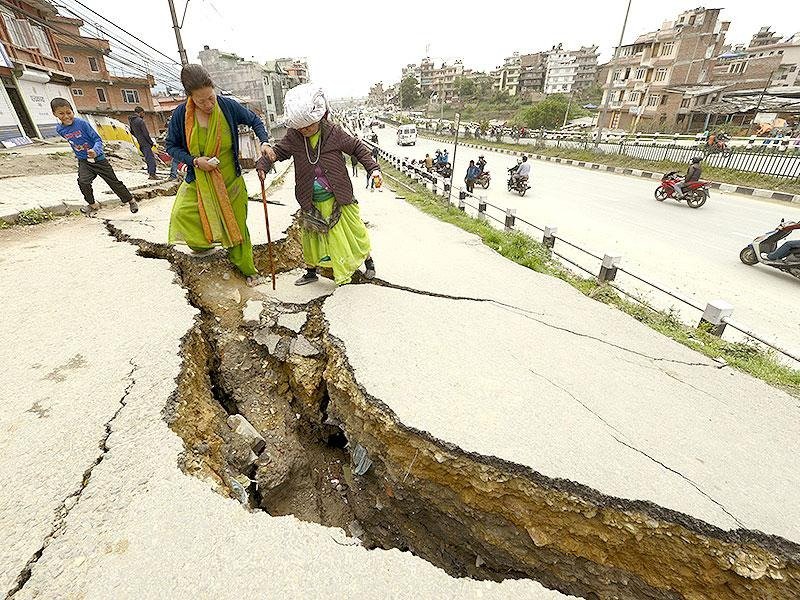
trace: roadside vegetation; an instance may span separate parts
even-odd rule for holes
[[[596,280],[581,277],[561,266],[541,243],[528,235],[517,231],[508,232],[496,229],[486,222],[470,216],[426,190],[405,180],[404,176],[385,161],[382,166],[383,172],[411,186],[414,192],[402,191],[406,201],[425,213],[480,237],[483,243],[510,260],[535,271],[562,279],[592,299],[615,307],[666,336],[713,359],[722,359],[729,365],[786,391],[800,399],[800,370],[793,369],[780,362],[774,353],[766,351],[755,344],[724,341],[702,329],[683,324],[674,312],[658,310],[643,300],[630,300],[607,284],[600,284]]]

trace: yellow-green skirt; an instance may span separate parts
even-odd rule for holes
[[[304,259],[308,266],[332,268],[336,285],[342,285],[350,282],[353,274],[370,254],[371,247],[368,232],[360,217],[360,206],[354,203],[342,206],[340,219],[334,227],[324,234],[304,229],[302,231],[302,244]],[[327,220],[332,213],[335,205],[335,197],[313,204]]]

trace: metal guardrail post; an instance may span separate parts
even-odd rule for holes
[[[451,187],[449,182],[445,181],[443,185],[444,185],[443,196],[449,200],[451,193]]]
[[[543,245],[547,248],[552,249],[555,243],[557,232],[557,227],[551,226],[545,226],[544,230],[543,239]]]
[[[463,212],[465,212],[466,208],[465,200],[467,194],[465,190],[461,189],[459,189],[458,200],[458,209],[462,211]]]
[[[707,304],[700,321],[699,327],[708,329],[711,334],[721,338],[726,326],[725,318],[732,316],[733,306],[727,302],[722,300],[713,300]]]
[[[510,208],[506,208],[505,225],[505,231],[512,231],[514,228],[516,217],[515,218],[516,209]]]
[[[486,209],[487,211],[487,201],[486,196],[480,196],[478,204],[478,218],[483,220],[487,220]]]
[[[621,261],[621,256],[605,254],[603,258],[598,278],[599,283],[604,283],[615,280],[617,269]]]

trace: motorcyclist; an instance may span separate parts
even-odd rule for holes
[[[435,152],[435,159],[434,159],[437,164],[441,164],[444,162],[442,156],[442,151],[438,149]]]
[[[512,175],[512,183],[516,184],[520,182],[525,182],[528,180],[531,168],[531,164],[527,162],[528,158],[527,156],[522,156],[522,162],[519,163],[516,168]]]
[[[444,164],[448,164],[449,162],[449,156],[448,151],[449,150],[445,149],[442,154],[442,161]]]
[[[791,240],[785,242],[774,251],[766,255],[768,260],[773,261],[781,261],[790,255],[794,249],[800,249],[800,240]],[[782,230],[800,230],[800,222],[796,223],[788,223],[778,228]]]
[[[699,181],[702,173],[701,165],[702,157],[694,157],[692,159],[685,178],[674,185],[675,195],[676,199],[682,199],[684,196],[684,189],[689,183]]]
[[[484,156],[480,155],[476,164],[479,170],[479,174],[481,174],[484,172],[487,161],[486,161]]]

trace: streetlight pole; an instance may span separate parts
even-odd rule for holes
[[[461,113],[459,112],[455,115],[457,120],[456,127],[454,147],[453,157],[451,170],[450,185],[450,195],[452,195],[452,188],[456,162],[456,158],[458,143],[460,124],[461,117]]]
[[[178,48],[178,50],[182,66],[186,66],[189,63],[187,54],[183,44],[177,17],[173,0],[168,0],[172,20]]]
[[[599,116],[597,125],[598,127],[597,136],[595,142],[595,146],[599,145],[602,135],[602,124],[607,112],[612,91],[610,82],[609,85],[604,103]],[[612,60],[609,64],[614,65],[619,55],[626,28],[632,0],[628,0],[626,11],[618,44],[615,50]],[[613,83],[613,67],[609,71]]]
[[[571,107],[571,103],[573,98],[574,93],[572,90],[571,92],[568,99],[568,104],[567,108],[565,112],[564,119],[562,126],[562,130],[566,125],[568,120],[569,112]]]

